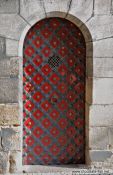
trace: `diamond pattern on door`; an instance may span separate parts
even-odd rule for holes
[[[86,52],[85,41],[83,36],[80,30],[72,23],[65,19],[59,18],[48,18],[38,22],[31,28],[27,34],[24,42],[23,55],[23,165],[36,165],[40,164],[45,165],[76,164],[80,164],[84,163],[85,147],[85,78],[85,64]]]

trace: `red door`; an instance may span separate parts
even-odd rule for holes
[[[60,164],[79,164],[84,163],[85,147],[85,122],[84,124],[85,116],[85,67],[86,51],[84,38],[80,30],[72,23],[65,19],[59,18],[48,18],[38,22],[31,28],[27,34],[24,42],[23,57],[23,126],[23,164],[33,165],[44,164],[42,165],[53,164],[51,165]]]

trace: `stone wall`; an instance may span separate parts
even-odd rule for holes
[[[58,16],[68,19],[76,24],[83,32],[86,40],[87,48],[87,93],[88,97],[86,100],[86,124],[87,128],[86,135],[86,156],[87,164],[99,168],[106,168],[110,169],[113,168],[113,0],[42,0],[1,0],[0,3],[0,173],[18,173],[22,172],[21,163],[21,116],[19,112],[20,84],[19,84],[21,72],[21,68],[19,68],[19,63],[22,58],[22,49],[24,36],[30,27],[36,22],[43,18],[53,16],[57,17]],[[87,32],[86,27],[89,29],[92,39]],[[93,44],[93,53],[91,48]],[[92,100],[90,100],[90,95],[92,96]],[[63,170],[66,171],[67,167]]]

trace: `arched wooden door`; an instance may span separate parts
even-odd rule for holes
[[[31,28],[27,34],[24,42],[23,57],[23,164],[32,165],[36,165],[41,164],[45,165],[50,164],[54,165],[57,164],[79,164],[84,163],[85,147],[85,76],[85,68],[86,50],[84,38],[80,30],[72,23],[65,19],[59,18],[48,18],[38,22]]]

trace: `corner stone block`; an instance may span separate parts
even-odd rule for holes
[[[89,111],[89,125],[92,126],[102,126],[100,127],[104,126],[109,127],[113,125],[113,105],[91,105]]]
[[[6,55],[9,56],[18,56],[18,49],[19,45],[18,41],[13,40],[9,39],[6,39]]]
[[[102,15],[98,16],[95,16],[91,18],[87,23],[86,21],[86,25],[91,33],[92,37],[92,38],[94,41],[97,40],[109,37],[112,37],[113,35],[113,16],[111,15]],[[96,0],[98,1],[100,0]]]
[[[99,15],[105,15],[110,14],[111,2],[111,0],[95,0],[94,8],[95,6],[94,10],[94,14]]]
[[[3,125],[1,126],[6,125],[19,125],[20,124],[19,117],[19,108],[18,104],[0,104],[0,125]]]
[[[9,157],[8,152],[0,152],[0,174],[3,174],[8,173],[9,169]]]
[[[24,29],[27,25],[27,23],[23,18],[16,14],[0,14],[0,35],[5,37],[8,38],[19,40],[21,34]]]
[[[14,103],[18,102],[18,79],[16,78],[1,78],[0,81],[0,103]]]
[[[84,0],[86,1],[82,0],[73,0],[70,8],[69,13],[70,14],[77,17],[79,19],[84,23],[89,19],[92,17],[93,13],[93,0]]]
[[[37,0],[26,0],[28,1],[24,0],[20,0],[20,15],[24,17],[25,19],[29,21],[29,24],[31,20],[37,16],[41,16],[42,14],[42,17],[45,13],[43,5],[43,1]]]
[[[18,132],[20,132],[18,127],[15,127],[11,128],[2,128],[1,131],[2,143],[3,151],[9,151],[16,150],[20,150],[20,133]]]
[[[109,143],[108,132],[108,128],[106,127],[90,127],[89,132],[89,148],[93,150],[97,150],[96,149],[100,150],[107,149]]]

